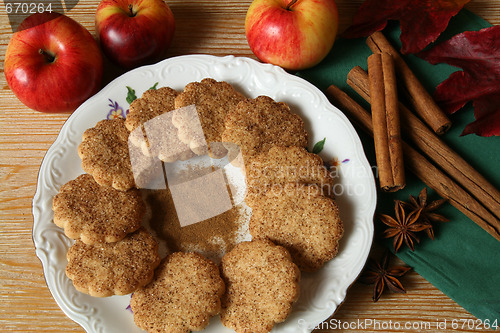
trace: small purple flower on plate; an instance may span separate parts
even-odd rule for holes
[[[327,169],[330,169],[338,167],[343,164],[347,163],[351,160],[347,158],[340,161],[336,156],[329,161],[325,161],[324,164]]]
[[[123,107],[120,106],[117,101],[114,101],[110,99],[108,99],[110,103],[107,105],[111,108],[109,111],[107,115],[107,119],[116,119],[123,118],[125,119],[129,111],[128,108],[125,112],[123,108]]]
[[[133,313],[130,302],[129,303],[129,304],[125,309],[131,312],[132,313]],[[130,297],[132,298],[133,292]]]

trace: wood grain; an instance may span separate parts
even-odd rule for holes
[[[42,114],[28,109],[20,103],[7,86],[3,70],[4,55],[12,31],[2,2],[0,6],[0,219],[0,332],[83,332],[82,328],[66,317],[56,304],[46,286],[40,262],[36,256],[31,234],[33,219],[31,212],[31,202],[36,189],[38,169],[45,153],[55,139],[69,114]],[[167,56],[201,53],[217,55],[235,55],[255,58],[246,43],[243,24],[247,8],[252,1],[221,0],[217,1],[199,0],[169,0],[177,22],[177,31],[171,48]],[[407,289],[407,294],[386,294],[376,304],[371,301],[371,287],[356,282],[351,288],[344,303],[333,317],[337,321],[348,324],[366,320],[377,320],[381,323],[403,323],[420,321],[434,323],[438,321],[475,318],[417,274],[413,272],[402,279]],[[494,24],[500,24],[500,0],[472,0],[466,7]],[[93,20],[98,0],[81,0],[68,14],[94,34]],[[351,23],[353,13],[362,1],[338,0],[341,32]],[[367,327],[363,330],[351,325],[352,329],[335,330],[324,326],[316,332],[409,332],[408,328],[390,329],[379,327]],[[106,83],[123,71],[107,63],[105,78]],[[459,329],[453,331],[468,332],[475,330]],[[452,331],[450,324],[447,331]]]

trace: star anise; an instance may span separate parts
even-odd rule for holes
[[[414,243],[420,241],[417,235],[418,232],[425,230],[431,227],[430,225],[423,224],[419,222],[421,211],[421,209],[415,210],[407,214],[404,209],[404,204],[399,200],[395,200],[395,218],[385,214],[380,214],[381,221],[389,227],[383,233],[385,238],[394,238],[393,243],[394,251],[397,253],[404,241],[409,248],[414,252]]]
[[[434,240],[434,231],[432,227],[432,222],[447,222],[450,220],[434,211],[447,201],[445,199],[441,199],[430,202],[428,202],[427,192],[427,188],[424,188],[418,196],[418,199],[411,195],[409,197],[409,202],[404,202],[403,205],[408,208],[412,211],[421,210],[420,215],[419,222],[424,225],[428,225],[430,227],[425,229],[425,231],[430,239]]]
[[[386,251],[380,261],[379,263],[370,258],[367,266],[360,277],[360,282],[367,284],[374,284],[373,295],[372,297],[374,302],[378,301],[386,287],[393,292],[400,293],[406,293],[406,291],[398,278],[404,276],[412,268],[403,266],[398,266],[389,268],[389,256],[390,252]]]

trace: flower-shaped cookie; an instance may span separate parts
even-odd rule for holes
[[[172,118],[175,112],[171,112],[176,108],[174,102],[179,93],[168,87],[163,87],[156,90],[150,89],[144,92],[142,96],[131,103],[129,113],[125,122],[126,127],[131,133],[130,138],[130,142],[137,147],[147,156],[156,157],[165,162],[173,162],[179,160],[185,160],[194,156],[188,145],[179,140],[177,128],[172,124]]]
[[[274,188],[258,199],[252,209],[252,215],[249,225],[249,230],[252,236],[257,239],[267,239],[286,248],[290,253],[295,262],[302,271],[316,271],[337,254],[338,250],[338,243],[343,234],[343,224],[340,218],[337,206],[333,199],[323,195],[321,189],[316,185],[308,185],[291,183],[284,186]]]
[[[119,190],[127,190],[135,186],[134,176],[132,170],[130,159],[128,143],[129,132],[125,126],[125,119],[106,119],[97,123],[95,127],[86,130],[83,135],[82,142],[78,148],[78,153],[82,161],[82,167],[84,171],[93,176],[97,183],[101,185],[111,186]]]
[[[173,123],[179,130],[179,137],[184,143],[188,144],[197,155],[202,155],[207,153],[207,147],[212,157],[217,158],[223,157],[226,153],[221,141],[224,128],[224,123],[227,113],[241,101],[246,98],[238,92],[227,82],[207,78],[199,82],[193,82],[186,85],[185,90],[175,99],[175,107],[180,108],[192,105],[196,107],[197,114],[194,118],[191,113],[176,113],[173,117]]]
[[[87,244],[93,244],[99,242],[115,242],[123,239],[126,235],[140,228],[146,209],[140,192],[136,189],[124,192],[111,187],[98,185],[91,175],[83,174],[63,185],[53,200],[54,223],[64,229],[66,235],[73,239],[79,239]]]
[[[266,152],[272,147],[276,145],[306,147],[308,134],[305,129],[303,120],[297,115],[292,113],[288,105],[282,102],[276,102],[268,96],[260,96],[259,97],[242,101],[234,108],[228,112],[225,122],[225,130],[222,136],[223,143],[232,143],[236,145],[226,145],[229,152],[229,159],[232,161],[239,153],[239,151],[235,151],[234,146],[239,147],[244,161],[245,166],[251,158],[261,153]]]
[[[246,176],[247,192],[245,200],[246,204],[253,207],[258,197],[263,196],[270,189],[283,186],[288,183],[315,184],[319,186],[327,196],[332,194],[333,178],[323,164],[323,160],[318,155],[308,152],[305,148],[293,146],[289,147],[277,146],[273,146],[269,151],[258,155],[251,160],[246,169]]]
[[[208,325],[210,317],[219,313],[221,306],[220,298],[224,292],[225,288],[223,281],[220,276],[218,266],[211,261],[196,253],[180,252],[175,252],[164,259],[156,271],[154,279],[151,283],[135,292],[132,297],[131,304],[135,322],[138,327],[149,332],[168,332],[185,333],[202,330]]]
[[[241,242],[222,258],[221,272],[226,284],[226,292],[222,299],[222,305],[221,320],[224,326],[234,329],[238,333],[268,333],[276,323],[283,322],[291,312],[292,305],[297,299],[299,295],[299,287],[300,271],[293,262],[287,250],[280,246],[276,246],[271,241],[257,240],[249,242]]]
[[[67,261],[66,274],[72,281],[76,289],[92,296],[103,297],[114,295],[123,295],[128,294],[149,283],[154,275],[154,271],[160,262],[158,251],[158,242],[143,227],[119,241],[114,243],[96,243],[89,246],[78,239],[70,248],[67,253]]]

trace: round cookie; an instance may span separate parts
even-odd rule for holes
[[[241,152],[245,165],[248,163],[249,159],[261,153],[266,152],[273,146],[278,145],[287,147],[291,146],[306,147],[308,134],[305,129],[303,120],[297,115],[292,113],[288,105],[282,102],[276,102],[268,96],[260,96],[254,99],[249,99],[241,102],[227,114],[225,122],[225,130],[222,136],[223,143],[232,143],[239,147],[238,151],[235,150],[233,145],[225,145],[229,151],[229,157],[231,161]]]
[[[269,151],[258,155],[249,162],[246,168],[246,175],[247,193],[245,198],[245,202],[248,206],[253,207],[257,199],[268,191],[271,187],[278,186],[283,186],[287,183],[293,182],[307,184],[315,184],[319,186],[326,195],[331,195],[334,180],[323,164],[323,160],[318,155],[308,152],[305,148],[293,146],[288,147],[278,146],[273,146]]]
[[[64,229],[66,236],[72,239],[79,239],[87,244],[93,244],[99,242],[115,242],[121,240],[128,234],[137,230],[141,225],[146,208],[140,192],[136,189],[124,192],[111,187],[98,185],[91,175],[83,174],[70,181],[62,186],[57,195],[53,199],[54,223]]]
[[[192,82],[185,86],[184,90],[175,100],[175,107],[178,108],[195,105],[199,119],[192,119],[188,113],[176,113],[173,117],[173,123],[179,130],[179,139],[185,143],[189,144],[194,153],[198,155],[203,155],[207,153],[207,144],[209,145],[210,155],[214,158],[220,158],[226,155],[226,150],[222,144],[222,134],[224,131],[224,123],[227,113],[241,101],[246,98],[234,89],[229,83],[220,80],[220,82],[210,78],[206,78],[199,82]],[[200,120],[202,131],[195,125]]]
[[[153,281],[133,294],[131,304],[135,322],[138,327],[149,332],[166,332],[185,333],[202,330],[208,325],[210,317],[219,313],[221,308],[220,298],[224,292],[225,288],[224,283],[220,276],[217,265],[199,254],[190,252],[175,252],[164,259],[156,271]]]
[[[144,92],[143,95],[132,102],[126,119],[125,124],[130,133],[130,142],[135,146],[139,147],[145,156],[151,156],[156,157],[165,162],[173,162],[179,160],[186,160],[194,156],[188,145],[179,140],[177,128],[172,123],[173,111],[175,108],[174,100],[178,96],[178,92],[168,87],[163,87],[158,89],[150,89]]]
[[[257,239],[267,239],[286,248],[290,253],[295,262],[301,270],[311,272],[317,270],[338,253],[338,243],[343,234],[343,224],[340,218],[337,206],[333,199],[322,195],[322,190],[317,186],[291,183],[284,186],[273,188],[257,200],[255,205],[252,209],[252,216],[249,223],[250,234]]]
[[[111,186],[122,191],[127,190],[135,186],[134,176],[132,170],[129,154],[128,140],[129,132],[125,126],[125,119],[100,120],[95,127],[87,129],[83,135],[82,142],[78,148],[78,153],[82,161],[82,167],[85,172],[92,175],[96,181],[101,185]]]
[[[97,243],[89,246],[78,239],[70,248],[67,253],[67,260],[66,275],[72,280],[75,287],[78,291],[97,297],[105,297],[115,295],[123,295],[131,293],[150,282],[154,275],[154,271],[160,262],[158,251],[158,242],[143,227],[119,241],[114,243]]]
[[[271,331],[274,325],[284,321],[290,313],[294,302],[298,299],[299,289],[300,271],[293,262],[287,250],[266,240],[256,240],[240,243],[224,256],[221,263],[221,272],[226,284],[226,292],[222,299],[221,320],[224,326],[234,329],[238,333],[263,333]]]

